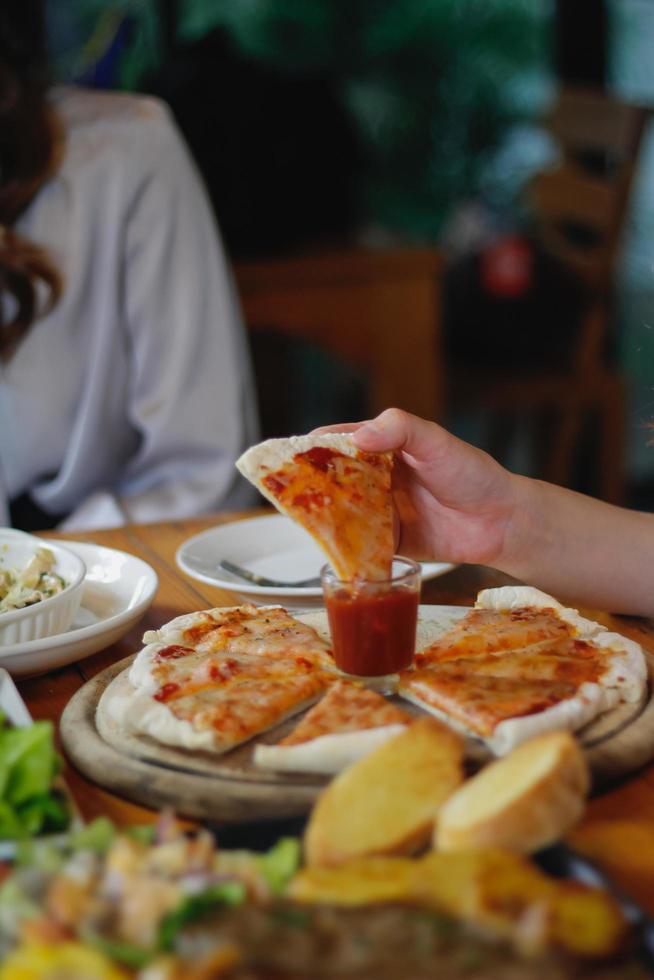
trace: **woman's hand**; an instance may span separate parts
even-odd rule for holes
[[[409,556],[456,562],[475,562],[498,566],[507,548],[512,529],[521,479],[511,474],[485,453],[457,439],[435,423],[426,421],[392,407],[373,420],[341,426],[332,426],[331,431],[352,431],[355,444],[363,451],[392,451],[397,455],[393,475],[393,489],[400,527],[398,551]]]
[[[356,445],[363,451],[394,451],[397,463],[394,469],[394,496],[399,519],[398,552],[418,558],[486,564],[573,603],[630,614],[654,616],[654,607],[649,572],[654,564],[654,515],[622,509],[555,485],[510,473],[485,453],[457,439],[438,425],[396,409],[388,409],[375,419],[360,423],[329,427],[330,431],[350,431]]]

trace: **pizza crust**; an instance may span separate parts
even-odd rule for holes
[[[525,608],[554,610],[555,614],[574,628],[575,636],[612,652],[611,663],[598,682],[581,684],[575,695],[539,712],[507,719],[498,723],[492,734],[483,738],[443,711],[428,704],[411,692],[400,687],[400,696],[445,722],[457,732],[484,742],[495,755],[504,755],[520,744],[536,736],[559,730],[574,732],[582,728],[599,715],[613,708],[621,701],[636,703],[643,699],[647,681],[647,666],[641,647],[636,643],[616,633],[608,632],[604,626],[583,617],[575,610],[564,606],[554,598],[539,590],[529,586],[507,586],[480,591],[474,607],[498,611],[506,611]]]
[[[103,693],[96,709],[96,726],[101,736],[111,742],[113,733],[119,731],[124,735],[146,735],[158,742],[187,749],[212,752],[220,755],[232,748],[232,744],[218,749],[211,731],[197,732],[188,721],[175,718],[165,705],[156,702],[146,690],[138,690],[130,681],[130,668],[114,679]]]
[[[404,730],[407,726],[400,724],[395,724],[352,732],[323,735],[311,740],[293,745],[256,745],[254,751],[254,764],[261,768],[290,772],[306,772],[333,775],[362,758]]]
[[[278,502],[261,481],[262,472],[276,471],[292,460],[296,454],[306,452],[317,447],[326,447],[355,459],[361,454],[352,442],[350,435],[345,433],[322,433],[324,434],[307,435],[268,439],[251,447],[236,460],[236,467],[277,509],[281,510]]]
[[[557,730],[576,731],[622,701],[635,704],[642,700],[647,680],[646,663],[640,645],[581,616],[540,591],[526,586],[510,587],[480,592],[476,605],[487,609],[550,608],[572,625],[577,635],[611,652],[612,658],[600,682],[582,684],[575,695],[540,712],[501,721],[492,734],[482,741],[497,755],[503,755],[519,744],[537,735]],[[112,683],[102,697],[97,710],[98,727],[101,733],[119,729],[136,737],[143,734],[160,743],[193,751],[221,754],[266,729],[251,733],[240,740],[221,745],[213,731],[198,731],[187,721],[175,717],[165,704],[154,700],[152,696],[158,685],[151,672],[155,654],[169,644],[184,643],[184,632],[206,621],[208,615],[216,622],[241,607],[227,607],[184,615],[176,618],[158,630],[147,631],[144,635],[145,646],[121,679],[121,685]],[[263,746],[257,750],[257,765],[288,772],[301,766],[301,771],[334,772],[367,753],[369,743],[385,742],[385,729],[396,727],[388,725],[381,729],[320,737],[302,745],[288,746]],[[445,610],[441,618],[418,622],[417,650],[423,650],[461,619],[457,610]],[[443,721],[452,729],[479,741],[479,736],[441,710],[430,706],[408,692],[402,691],[402,697]],[[316,631],[320,639],[329,641],[328,622],[323,610],[301,616],[300,622]],[[288,718],[302,711],[323,696],[321,692],[312,699],[296,705],[283,717]],[[262,611],[282,608],[278,606],[250,607]],[[270,728],[284,720],[279,717]]]
[[[474,607],[500,611],[505,611],[524,608],[539,609],[544,610],[553,609],[561,620],[568,623],[584,636],[593,635],[606,629],[602,625],[582,617],[577,610],[564,606],[556,599],[540,590],[530,586],[506,586],[479,591]]]
[[[619,700],[635,703],[641,699],[647,678],[647,667],[640,645],[631,640],[614,632],[609,632],[603,625],[583,617],[574,609],[564,606],[554,598],[535,588],[527,586],[506,586],[501,588],[481,590],[474,607],[502,611],[522,608],[553,609],[559,618],[572,626],[580,638],[591,641],[595,646],[610,650],[613,655],[611,665],[601,678],[600,687],[605,688],[617,688],[620,693]]]
[[[129,677],[134,687],[142,692],[153,693],[157,690],[158,684],[152,675],[156,654],[167,647],[175,644],[186,645],[185,631],[195,629],[202,624],[210,621],[218,625],[237,610],[248,610],[260,612],[282,609],[281,605],[257,606],[243,604],[238,606],[218,607],[179,616],[170,621],[157,630],[149,630],[144,633],[142,638],[145,645],[135,658],[129,671]]]
[[[135,688],[129,678],[129,668],[110,684],[101,697],[96,710],[96,726],[103,737],[118,729],[125,734],[137,736],[144,735],[159,743],[188,750],[206,752],[214,755],[221,755],[307,709],[322,695],[322,691],[314,697],[295,704],[285,713],[277,716],[267,727],[245,734],[239,739],[230,736],[228,741],[221,741],[219,733],[211,729],[199,731],[188,721],[175,717],[165,705],[153,700],[151,694]]]
[[[284,613],[284,617],[308,633],[306,625],[293,619],[281,605],[257,606],[246,604],[237,606],[213,608],[177,617],[157,630],[146,631],[143,638],[146,644],[133,661],[131,666],[105,690],[98,705],[96,719],[99,730],[110,733],[119,729],[126,734],[146,736],[158,743],[188,750],[222,754],[306,709],[324,694],[324,684],[311,696],[298,701],[282,713],[277,713],[267,726],[245,729],[240,737],[233,729],[225,734],[212,726],[199,729],[189,720],[177,716],[166,703],[156,700],[154,696],[161,687],[161,680],[156,674],[159,653],[170,646],[179,645],[202,654],[204,641],[198,627],[228,625],[235,613],[242,617],[236,620],[250,626],[272,611]],[[305,651],[314,660],[321,675],[335,669],[323,646],[323,642],[318,636],[309,638],[312,649]],[[227,648],[212,652],[214,657],[239,657]],[[266,661],[267,657],[257,651],[250,660]],[[287,624],[280,622],[280,630],[284,633]],[[274,629],[270,638],[274,648],[275,636]],[[262,642],[254,634],[253,644]],[[295,653],[291,643],[290,658]],[[243,703],[247,707],[247,691]],[[304,653],[300,644],[297,650]]]

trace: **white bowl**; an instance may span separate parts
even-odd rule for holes
[[[11,528],[0,528],[0,568],[19,571],[25,567],[38,548],[46,548],[52,552],[55,558],[54,571],[64,579],[66,586],[61,592],[24,608],[0,613],[0,645],[4,646],[47,637],[68,631],[81,604],[86,569],[84,561],[77,555],[58,542],[42,539]]]

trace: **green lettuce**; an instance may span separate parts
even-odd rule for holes
[[[185,925],[198,920],[202,918],[214,909],[221,906],[237,906],[244,903],[247,895],[245,885],[237,880],[231,880],[215,884],[196,895],[185,897],[177,908],[164,917],[159,928],[159,945],[162,950],[168,951],[173,949],[175,940]]]
[[[73,851],[86,850],[102,855],[107,853],[114,842],[117,834],[116,828],[109,818],[100,816],[70,835],[68,847]]]
[[[269,851],[258,857],[257,862],[261,873],[265,879],[271,891],[275,894],[282,894],[285,890],[288,883],[299,868],[301,857],[301,847],[300,842],[297,838],[287,837],[279,840]]]
[[[0,721],[0,839],[16,839],[25,838],[44,832],[60,831],[68,825],[70,817],[67,806],[53,788],[53,782],[61,767],[60,759],[54,747],[53,726],[50,721],[39,721],[27,727],[9,727],[2,717]]]

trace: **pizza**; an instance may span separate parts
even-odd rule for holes
[[[256,745],[253,759],[263,769],[335,773],[394,735],[411,720],[403,710],[374,691],[344,679],[332,660],[325,612],[304,615],[301,622],[280,606],[260,607],[246,605],[183,615],[144,636],[145,646],[128,670],[112,681],[100,700],[96,716],[99,732],[110,741],[117,732],[165,745],[214,754],[224,753],[311,707],[292,733],[276,745]],[[445,609],[437,620],[418,620],[418,648],[413,665],[398,676],[398,696],[441,718],[453,728],[483,741],[498,756],[533,736],[555,730],[576,731],[603,712],[623,702],[638,703],[646,689],[646,663],[639,645],[586,619],[538,590],[523,586],[481,591],[475,607],[463,615]]]
[[[390,578],[394,546],[391,477],[393,458],[391,453],[366,453],[357,449],[348,435],[328,433],[269,440],[248,449],[237,461],[236,466],[276,508],[305,528],[323,550],[338,577],[348,581],[357,578],[381,580]]]
[[[586,619],[539,590],[524,586],[481,591],[474,609],[451,629],[418,652],[413,665],[399,675],[398,694],[447,721],[454,727],[483,739],[496,754],[503,754],[521,742],[543,732],[561,729],[576,730],[621,701],[638,702],[644,693],[647,669],[641,648],[637,644]]]
[[[342,680],[334,683],[318,703],[314,705],[298,723],[291,733],[275,745],[256,745],[254,752],[255,765],[280,771],[299,771],[335,774],[401,732],[414,719],[409,714],[377,693],[353,682]]]
[[[336,678],[328,644],[310,627],[293,618],[281,607],[257,607],[248,605],[210,610],[178,617],[161,629],[144,634],[145,647],[136,657],[126,677],[129,683],[109,687],[98,704],[99,729],[117,726],[123,731],[145,735],[163,744],[222,754],[315,702]]]

